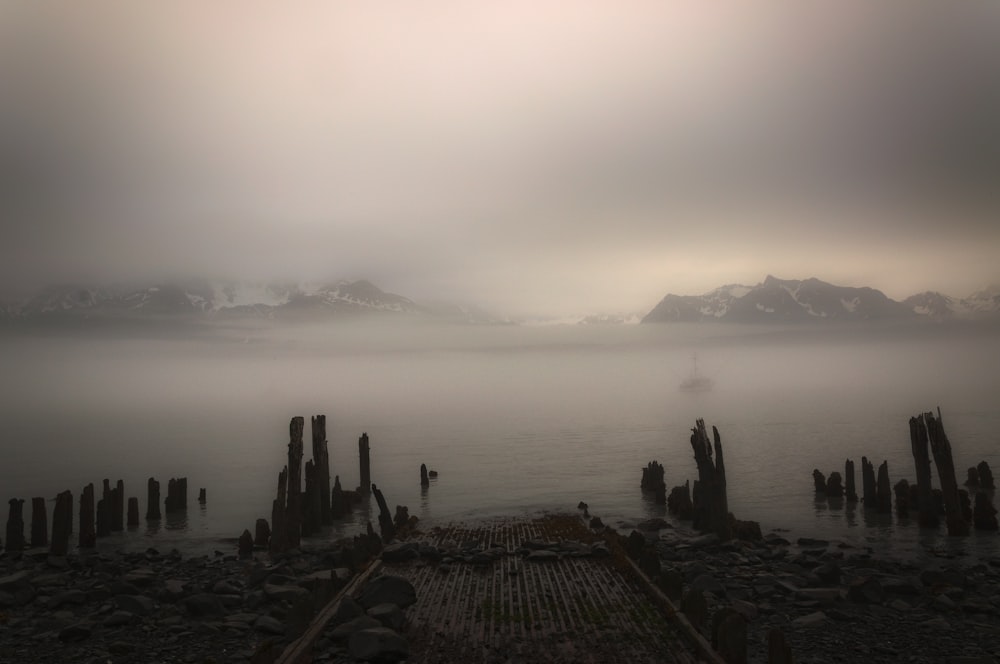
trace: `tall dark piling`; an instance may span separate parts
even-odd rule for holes
[[[170,478],[168,482],[167,495],[164,504],[165,512],[172,512],[185,510],[187,506],[187,477],[181,478]]]
[[[848,458],[845,462],[845,471],[844,475],[845,479],[845,495],[848,503],[856,503],[858,499],[855,482],[855,471],[854,462]]]
[[[699,479],[694,488],[694,527],[705,532],[714,532],[723,541],[730,539],[731,533],[729,517],[725,469],[720,435],[717,428],[713,426],[715,461],[712,460],[713,445],[709,441],[703,419],[697,419],[690,438],[690,442],[694,452],[699,474]]]
[[[898,517],[904,518],[909,516],[911,487],[905,478],[898,481],[893,488],[895,497],[896,511]]]
[[[50,554],[57,556],[65,556],[68,552],[73,506],[72,495],[70,491],[64,491],[57,495],[53,516],[52,538],[50,548]]]
[[[862,475],[863,501],[865,509],[876,509],[877,495],[875,474],[873,465],[864,455],[862,458]]]
[[[319,527],[321,510],[317,468],[313,460],[308,460],[305,465],[305,475],[304,512],[301,530],[302,536],[310,536],[319,531]]]
[[[934,504],[931,481],[930,456],[928,450],[928,434],[925,422],[922,416],[910,417],[909,424],[911,443],[911,452],[915,462],[916,475],[918,523],[922,527],[937,527],[939,522],[938,513]]]
[[[692,520],[694,514],[689,482],[688,480],[684,485],[676,486],[672,488],[667,500],[667,506],[669,513],[676,516],[682,520]]]
[[[97,501],[96,510],[96,537],[108,537],[112,532],[111,528],[112,520],[111,515],[110,498],[106,499],[101,499]]]
[[[826,479],[823,473],[817,469],[812,470],[812,475],[814,482],[814,492],[819,496],[826,496]]]
[[[944,499],[946,523],[949,535],[957,536],[969,534],[970,530],[968,522],[963,515],[959,498],[958,487],[952,455],[951,445],[944,431],[939,409],[938,418],[929,412],[923,415],[931,450],[934,460]]]
[[[844,494],[844,490],[840,473],[834,471],[829,474],[826,484],[826,489],[825,493],[828,498],[842,498]]]
[[[328,443],[326,429],[326,415],[316,415],[311,418],[312,451],[314,464],[316,471],[316,481],[318,489],[319,505],[319,524],[328,525],[332,523],[331,506],[329,500],[331,488]]]
[[[367,495],[371,493],[370,453],[369,439],[368,435],[365,431],[358,440],[360,467],[360,483],[359,490],[362,495]]]
[[[994,478],[992,472],[988,463],[984,460],[977,465],[977,469],[979,478],[979,484],[980,488],[988,490],[994,490],[995,488]]]
[[[95,521],[96,517],[94,499],[95,499],[93,483],[89,483],[83,490],[81,495],[79,513],[79,524],[78,546],[81,548],[91,548],[95,546],[96,542]]]
[[[120,531],[124,530],[124,509],[125,505],[124,486],[123,480],[118,480],[115,487],[111,492],[112,528],[113,531]]]
[[[147,483],[147,505],[146,520],[157,520],[161,518],[160,503],[160,484],[153,477],[149,477]]]
[[[207,493],[205,488],[200,488],[199,490],[198,501],[200,505],[205,505],[207,501]]]
[[[892,509],[892,490],[889,475],[887,461],[883,461],[878,470],[877,486],[876,491],[876,508],[879,513],[891,513]]]
[[[279,473],[278,480],[277,495],[272,504],[271,528],[269,549],[272,554],[284,552],[287,548],[287,541],[285,523],[287,487],[287,466]]]
[[[654,460],[648,463],[646,467],[642,469],[642,475],[640,487],[643,492],[653,493],[655,504],[666,505],[666,499],[665,471],[663,466]]]
[[[127,505],[127,526],[131,528],[139,526],[139,502],[137,497],[129,497]]]
[[[40,547],[48,545],[48,536],[47,513],[44,497],[32,497],[32,504],[31,537],[30,543],[31,547]]]
[[[271,531],[267,520],[262,518],[257,518],[255,525],[254,545],[260,547],[265,547],[269,546]]]
[[[420,482],[421,486],[425,487],[429,486],[429,478],[426,464],[421,464],[420,469]]]
[[[302,506],[302,470],[304,417],[296,416],[291,419],[289,427],[290,441],[288,447],[288,480],[285,525],[288,548],[296,548],[300,545],[301,537],[303,511]]]
[[[6,551],[22,551],[25,547],[23,509],[24,499],[9,499],[9,513],[6,528]]]
[[[381,536],[383,543],[389,543],[395,536],[395,528],[392,514],[390,512],[383,495],[376,485],[372,484],[371,490],[377,502],[379,509],[379,523]]]

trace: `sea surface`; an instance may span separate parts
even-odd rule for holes
[[[30,531],[30,499],[70,489],[77,500],[86,483],[124,479],[127,496],[137,496],[145,516],[147,477],[157,477],[164,498],[169,477],[188,477],[188,511],[102,540],[100,546],[120,549],[175,548],[194,553],[232,549],[232,540],[259,517],[269,518],[279,472],[286,461],[289,419],[306,416],[305,459],[310,458],[309,415],[326,414],[331,470],[348,489],[359,483],[358,436],[370,436],[372,477],[391,505],[404,505],[426,525],[491,516],[575,510],[581,499],[608,524],[624,526],[665,512],[639,492],[641,470],[651,459],[664,463],[668,487],[697,476],[688,436],[698,417],[720,430],[725,454],[730,509],[740,518],[758,520],[764,530],[842,541],[902,557],[932,553],[978,557],[1000,556],[1000,538],[995,533],[950,540],[942,531],[921,530],[912,522],[814,498],[812,470],[844,472],[844,459],[854,459],[859,494],[862,456],[888,464],[892,481],[915,478],[907,420],[916,414],[940,407],[962,483],[966,468],[986,459],[1000,480],[1000,332],[975,326],[903,328],[737,328],[719,325],[496,327],[406,325],[384,322],[286,327],[221,326],[129,332],[4,333],[0,338],[0,499],[25,498],[26,531]],[[327,539],[353,535],[377,512],[373,501],[321,535]],[[684,393],[678,385],[690,374],[695,354],[700,372],[715,380],[710,392]],[[440,474],[426,490],[418,483],[421,462]],[[200,487],[207,489],[207,505],[197,504]]]

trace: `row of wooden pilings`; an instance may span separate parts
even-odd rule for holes
[[[289,427],[288,462],[278,474],[277,495],[272,502],[271,519],[257,518],[253,536],[247,528],[239,538],[239,551],[242,556],[249,556],[255,547],[266,548],[274,555],[299,547],[302,537],[314,535],[323,527],[346,515],[355,503],[370,495],[374,497],[379,507],[379,525],[383,542],[392,539],[397,529],[411,522],[406,506],[397,506],[394,515],[390,512],[382,492],[372,483],[370,457],[370,439],[366,432],[358,440],[360,483],[356,490],[346,490],[342,487],[339,474],[335,476],[331,487],[328,445],[325,414],[311,417],[311,445],[312,459],[305,462],[304,485],[303,491],[304,417],[292,417]],[[421,484],[425,486],[434,472],[421,465]]]
[[[73,493],[68,490],[57,494],[52,515],[51,539],[49,535],[47,506],[44,497],[32,497],[31,531],[30,540],[26,540],[24,533],[24,499],[9,499],[9,510],[4,543],[8,552],[23,551],[28,545],[32,548],[48,546],[52,555],[66,555],[73,530]],[[95,502],[94,484],[90,483],[83,489],[80,496],[78,546],[82,548],[93,548],[98,538],[139,525],[139,498],[129,497],[126,504],[124,482],[119,479],[113,488],[108,479],[104,479],[102,497]],[[168,490],[164,505],[164,512],[183,511],[187,506],[187,478],[171,478],[168,483]],[[147,522],[161,519],[160,500],[160,483],[151,477],[147,483]],[[206,493],[203,487],[199,493],[199,502],[206,503]]]
[[[949,535],[969,535],[971,526],[978,530],[998,531],[997,511],[991,502],[995,486],[991,470],[986,460],[968,469],[966,489],[959,489],[950,441],[945,433],[939,408],[937,417],[929,412],[910,418],[909,424],[912,453],[916,468],[916,482],[912,485],[905,477],[892,486],[887,461],[883,461],[876,472],[873,463],[862,456],[863,507],[882,513],[891,513],[894,497],[897,516],[907,517],[912,507],[916,508],[919,526],[937,528],[943,516]],[[858,502],[853,461],[849,459],[845,463],[844,477],[834,470],[827,478],[817,469],[812,470],[816,495],[854,503]],[[937,490],[931,486],[931,456],[934,462],[941,487]],[[974,505],[970,499],[970,492],[975,492]]]

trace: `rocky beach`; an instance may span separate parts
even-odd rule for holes
[[[237,555],[236,547],[207,556],[184,557],[176,552],[73,553],[63,557],[32,549],[0,555],[0,660],[7,662],[166,663],[274,662],[288,644],[303,633],[320,610],[376,555],[405,555],[413,564],[434,566],[444,573],[457,565],[489,566],[510,557],[524,558],[523,564],[544,564],[547,556],[609,555],[608,551],[552,541],[551,554],[531,556],[531,547],[431,546],[427,536],[416,529],[381,552],[375,533],[336,543],[312,544],[275,556],[259,549],[246,559]],[[774,628],[781,630],[796,662],[887,662],[972,664],[1000,661],[1000,555],[971,564],[929,554],[925,561],[902,561],[833,541],[788,539],[773,531],[758,541],[719,541],[715,535],[699,534],[662,519],[591,528],[593,534],[633,554],[644,572],[659,589],[677,602],[692,625],[711,641],[714,616],[736,611],[746,622],[747,662],[789,661],[769,658],[768,645]],[[311,648],[316,662],[405,661],[403,647],[377,630],[398,630],[398,636],[406,637],[406,600],[398,611],[372,604],[342,608]],[[366,635],[389,649],[351,652],[351,632],[377,629]],[[511,653],[504,661],[534,661],[523,653]],[[544,652],[535,661],[552,661]]]

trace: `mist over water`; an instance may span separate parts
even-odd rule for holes
[[[552,327],[404,325],[395,320],[291,327],[218,327],[172,336],[5,336],[1,345],[0,432],[5,457],[0,468],[0,498],[46,496],[70,488],[76,497],[87,483],[124,479],[127,496],[137,496],[144,515],[147,477],[157,477],[164,496],[168,478],[188,476],[188,513],[105,540],[102,546],[212,548],[269,515],[278,473],[286,461],[289,418],[326,413],[331,467],[346,489],[359,484],[357,440],[363,431],[371,437],[373,479],[392,505],[406,505],[424,524],[542,510],[573,510],[581,499],[610,525],[664,513],[639,492],[640,469],[651,459],[665,464],[668,487],[697,476],[687,436],[697,417],[720,429],[724,447],[731,509],[739,518],[759,520],[763,529],[788,528],[796,535],[832,538],[908,553],[925,548],[958,548],[971,553],[1000,551],[995,534],[955,542],[905,523],[814,500],[811,470],[843,472],[845,458],[854,459],[860,494],[860,459],[888,460],[892,482],[914,477],[907,418],[940,405],[962,483],[965,469],[983,460],[1000,469],[1000,335],[976,328],[842,329],[705,326],[556,326]],[[695,352],[700,371],[716,381],[713,391],[688,395],[677,388],[691,370]],[[374,506],[361,509],[323,536],[351,535],[371,517]],[[425,492],[418,483],[421,462],[441,475]],[[197,488],[207,488],[208,506],[197,505]]]

